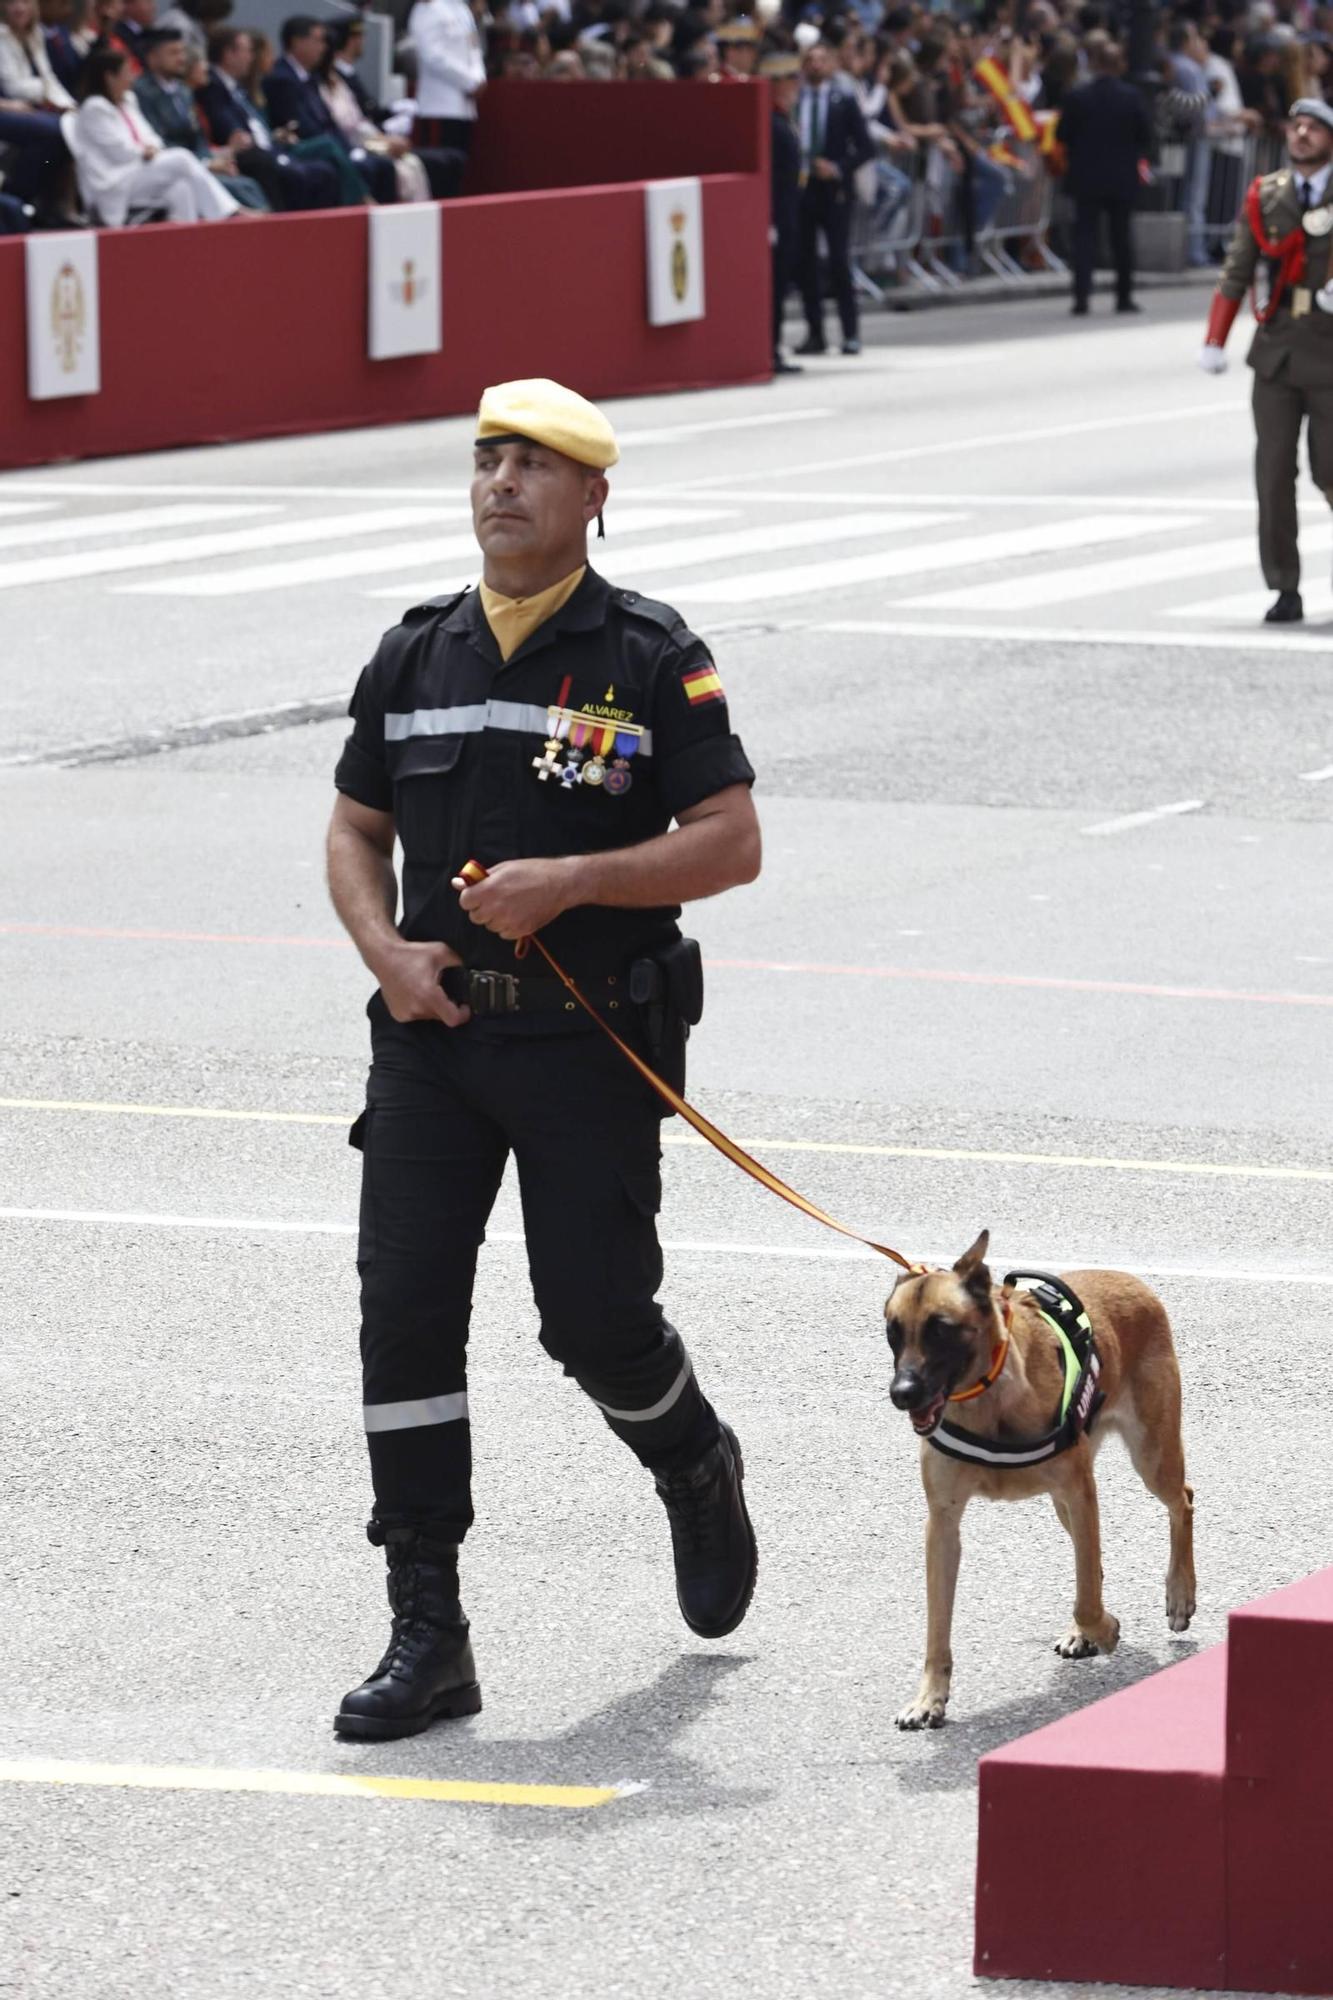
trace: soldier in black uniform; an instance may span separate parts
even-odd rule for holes
[[[457,1551],[472,1521],[466,1351],[476,1257],[509,1153],[515,1154],[541,1341],[653,1475],[670,1520],[680,1609],[696,1633],[721,1637],[741,1623],[753,1591],[757,1560],[737,1442],[701,1392],[684,1344],[659,1307],[660,1101],[534,953],[519,959],[515,943],[537,932],[615,1030],[680,1086],[686,1025],[703,1004],[696,954],[678,931],[679,904],[755,878],[761,849],[747,762],[710,657],[671,608],[609,585],[586,566],[586,528],[601,515],[617,445],[601,412],[559,385],[538,380],[488,389],[481,403],[471,501],[484,563],[480,588],[419,606],[385,637],[356,686],[329,839],[329,885],[339,915],[380,986],[368,1005],[373,1055],[365,1110],[352,1132],[364,1155],[360,1243],[364,1401],[374,1498],[368,1538],[386,1549],[393,1624],[388,1650],[368,1680],[345,1697],[334,1725],[344,1736],[394,1738],[481,1706],[458,1586]],[[394,834],[402,843],[402,917],[395,927]],[[470,858],[489,872],[470,888],[458,873]]]

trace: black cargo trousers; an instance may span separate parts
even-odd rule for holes
[[[688,1353],[656,1301],[663,1270],[655,1223],[661,1196],[659,1104],[645,1083],[599,1031],[516,1035],[477,1020],[455,1030],[434,1022],[396,1023],[378,992],[368,1006],[373,1048],[366,1109],[351,1135],[364,1153],[358,1267],[361,1276],[363,1396],[377,1522],[387,1526],[430,1524],[443,1540],[461,1541],[473,1519],[466,1355],[477,1256],[509,1154],[515,1156],[533,1292],[541,1318],[541,1345],[598,1405],[611,1429],[650,1467],[692,1462],[716,1441],[718,1420],[695,1380]]]

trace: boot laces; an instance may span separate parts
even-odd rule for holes
[[[659,1480],[659,1488],[674,1525],[678,1526],[685,1541],[692,1552],[703,1554],[719,1548],[724,1540],[724,1509],[720,1502],[718,1468],[712,1460],[663,1475]]]

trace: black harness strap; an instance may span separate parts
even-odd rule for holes
[[[1018,1270],[1005,1275],[1004,1287],[1017,1287],[1021,1282],[1061,1341],[1062,1359],[1072,1352],[1076,1373],[1066,1364],[1066,1383],[1055,1425],[1039,1437],[1006,1441],[983,1439],[943,1419],[926,1441],[935,1449],[957,1461],[1010,1470],[1042,1463],[1072,1448],[1091,1427],[1105,1398],[1097,1386],[1101,1366],[1089,1317],[1081,1301],[1064,1280],[1046,1272]]]

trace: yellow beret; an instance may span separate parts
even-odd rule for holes
[[[723,23],[714,32],[714,40],[722,45],[728,45],[757,43],[759,39],[759,29],[753,21],[746,17],[740,17]]]
[[[484,390],[478,412],[476,443],[524,437],[601,472],[617,464],[619,453],[612,425],[594,405],[576,393],[550,380],[540,378],[504,383]]]
[[[759,65],[761,77],[771,80],[784,80],[796,78],[801,75],[801,64],[799,55],[779,52],[763,57]]]

